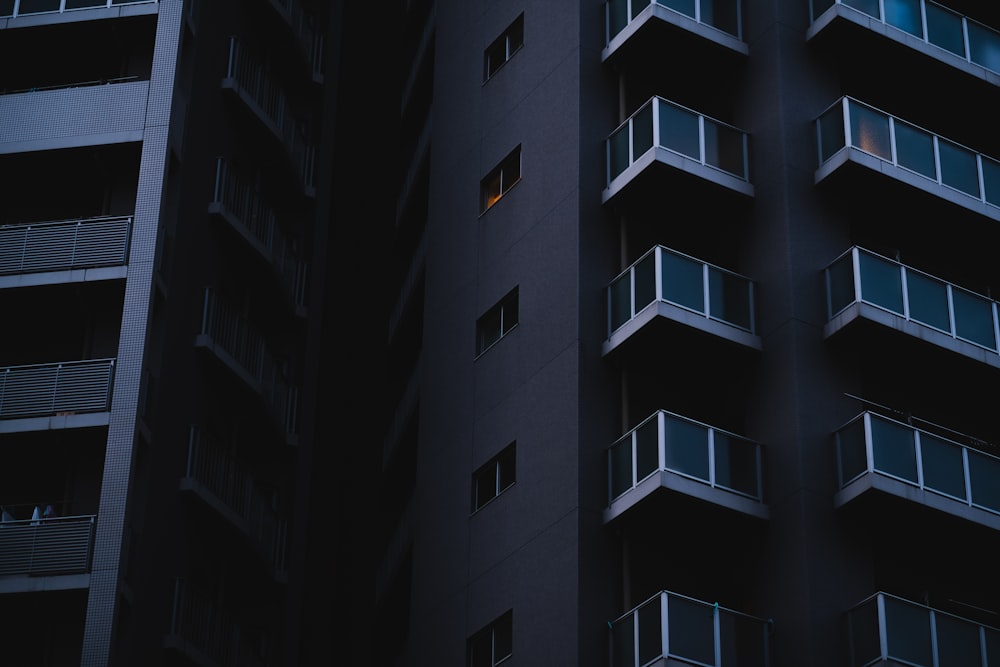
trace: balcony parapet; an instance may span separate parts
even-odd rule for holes
[[[213,444],[200,428],[192,426],[189,437],[187,467],[180,488],[193,490],[211,497],[206,497],[207,502],[214,507],[223,506],[222,515],[229,520],[250,539],[266,562],[280,578],[285,570],[286,523],[272,508],[270,503],[258,488],[252,475],[236,460],[219,447]]]
[[[811,39],[839,18],[854,23],[918,50],[945,63],[973,73],[994,85],[1000,85],[1000,32],[929,0],[810,0],[811,25],[807,32],[807,39]]]
[[[754,283],[748,278],[662,246],[655,246],[616,278],[608,288],[609,335],[603,347],[606,355],[655,317],[665,317],[728,339],[750,348],[761,349],[763,345],[755,332],[754,299]]]
[[[825,271],[829,322],[824,326],[824,336],[829,337],[860,317],[885,325],[1000,369],[1000,317],[997,301],[906,266],[896,261],[858,247],[853,247],[837,259]]]
[[[852,665],[862,666],[877,665],[1000,665],[1000,630],[968,619],[882,592],[878,592],[847,611],[848,632]]]
[[[73,516],[20,520],[3,520],[0,524],[0,576],[21,575],[49,575],[85,573],[89,571],[96,515]]]
[[[931,431],[866,410],[835,432],[835,442],[839,484],[834,506],[841,507],[872,489],[900,497],[996,529],[1000,530],[1000,458]],[[969,442],[982,446],[986,444],[967,435]]]
[[[299,49],[310,70],[310,75],[315,82],[321,83],[323,79],[324,36],[315,29],[315,17],[304,10],[296,0],[269,0],[272,6],[287,23],[297,41]]]
[[[687,31],[744,56],[750,51],[742,38],[741,0],[608,0],[605,4],[605,23],[606,29],[603,59],[606,60],[646,25],[651,21],[659,21]]]
[[[108,411],[110,406],[115,358],[56,363],[0,367],[0,419],[15,419],[59,414]]]
[[[814,181],[819,183],[849,161],[886,175],[1000,222],[1000,162],[904,121],[845,95],[817,118],[819,166]]]
[[[606,203],[616,195],[630,182],[654,163],[660,163],[706,180],[747,196],[753,196],[753,187],[749,181],[749,136],[741,130],[660,97],[654,97],[645,103],[611,134],[606,142],[607,172],[607,185],[602,195],[602,201]]]
[[[769,665],[771,621],[759,618],[712,603],[668,591],[661,591],[611,623],[611,667],[640,667],[653,664],[687,664],[720,667],[743,665]],[[653,662],[664,659],[665,663]]]
[[[0,18],[13,18],[31,15],[56,13],[60,14],[82,9],[107,8],[137,4],[156,4],[159,0],[0,0]]]
[[[769,513],[763,499],[762,445],[745,438],[660,409],[614,443],[608,450],[609,483],[609,506],[605,513],[606,522],[619,516],[661,487],[701,499],[759,518],[767,518]]]
[[[0,276],[24,274],[62,272],[103,267],[124,266],[127,262],[132,216],[104,216],[97,217],[7,225],[0,225]]]

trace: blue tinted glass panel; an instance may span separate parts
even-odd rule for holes
[[[911,271],[906,271],[907,292],[909,307],[909,314],[911,319],[947,332],[951,331],[948,306],[947,288],[945,283],[922,274]]]
[[[639,649],[639,664],[643,665],[662,655],[662,632],[661,609],[659,597],[641,607],[638,611]]]
[[[896,264],[861,251],[859,257],[862,293],[862,299],[896,313],[903,314],[903,298],[900,266]]]
[[[629,20],[628,13],[628,0],[609,0],[608,5],[608,33],[611,38],[617,35],[627,24]]]
[[[631,287],[632,283],[630,274],[627,274],[614,282],[609,289],[610,301],[611,330],[614,331],[630,319],[632,315],[631,300]]]
[[[627,124],[611,135],[609,142],[610,178],[613,179],[622,173],[630,164],[629,137],[629,125]]]
[[[827,274],[829,293],[829,301],[830,315],[831,318],[856,300],[854,284],[853,259],[852,254],[846,254],[828,268]]]
[[[903,425],[872,416],[871,421],[872,441],[875,469],[894,476],[913,482],[917,482],[914,433],[912,429]]]
[[[839,431],[836,438],[840,463],[841,487],[845,484],[868,470],[864,420],[858,419]]]
[[[810,7],[811,5],[811,20],[815,21],[821,14],[834,5],[834,0],[811,0]]]
[[[750,310],[751,304],[749,282],[742,278],[709,267],[709,312],[711,316],[749,330],[751,326]]]
[[[704,292],[703,264],[669,252],[661,252],[662,294],[664,299],[700,312],[705,313]]]
[[[852,145],[878,157],[887,160],[891,159],[891,152],[889,128],[889,118],[885,114],[852,102],[850,106],[850,113],[851,141]]]
[[[866,665],[881,655],[877,604],[877,600],[873,599],[849,612],[848,617],[852,656],[854,665]]]
[[[961,16],[950,11],[934,3],[925,2],[928,37],[929,42],[964,58],[965,54]]]
[[[636,656],[634,614],[617,621],[613,626],[611,639],[612,647],[612,666],[617,667],[634,667]]]
[[[1000,163],[987,158],[982,158],[981,160],[983,175],[985,200],[995,206],[1000,206]]]
[[[889,657],[907,660],[917,665],[925,665],[929,667],[933,666],[931,646],[930,615],[927,609],[908,604],[890,597],[885,597],[886,632]]]
[[[970,60],[975,63],[995,72],[1000,72],[1000,34],[972,21],[967,21],[967,27],[970,51]]]
[[[961,620],[940,613],[935,615],[937,644],[938,650],[938,667],[982,667],[979,630],[979,626],[967,621]]]
[[[966,496],[964,467],[963,462],[963,448],[956,444],[947,442],[926,434],[921,434],[921,456],[925,486],[932,489],[964,500]]]
[[[719,432],[714,431],[715,474],[716,484],[740,492],[755,498],[759,497],[757,467],[757,447],[754,443]]]
[[[996,349],[996,341],[993,320],[992,302],[980,296],[958,289],[952,289],[956,336],[991,349]]]
[[[842,105],[838,103],[824,114],[820,118],[818,123],[820,136],[820,164],[826,161],[845,146],[846,142],[844,126],[843,109]]]
[[[61,0],[20,0],[19,13],[20,15],[52,11],[58,11]]]
[[[14,0],[0,0],[0,16],[12,16],[13,12]]]
[[[674,10],[692,18],[695,18],[695,0],[656,0],[656,3],[663,6]]]
[[[659,119],[660,145],[699,161],[701,160],[699,138],[699,120],[696,114],[677,107],[660,100],[659,107]]]
[[[946,141],[938,139],[941,170],[941,179],[943,183],[975,197],[980,197],[978,172],[975,154],[968,150]]]
[[[993,510],[1000,511],[1000,460],[970,450],[968,454],[971,492],[973,503]]]
[[[705,427],[670,416],[665,417],[665,462],[666,468],[704,480],[709,480],[708,432]]]
[[[876,18],[881,18],[879,14],[878,0],[842,0],[842,4],[856,9]]]
[[[932,135],[905,123],[897,121],[894,124],[898,164],[929,178],[936,179],[933,143]]]
[[[884,0],[885,16],[885,22],[918,37],[922,37],[921,14],[918,0]]]
[[[633,484],[632,455],[632,440],[630,436],[622,439],[613,445],[610,451],[611,482],[611,497],[616,498],[632,488]]]
[[[636,313],[656,299],[655,257],[655,253],[649,253],[634,266],[635,293],[635,311]]]
[[[985,631],[985,639],[988,664],[993,665],[1000,664],[1000,631],[998,631],[987,628]]]
[[[658,418],[654,417],[647,421],[636,430],[636,481],[641,480],[659,469],[659,433]]]
[[[73,9],[89,7],[103,7],[107,5],[106,0],[66,0],[65,5],[66,9]],[[120,0],[113,3],[114,4],[124,4]],[[129,0],[133,2],[137,0]]]
[[[706,119],[704,124],[705,138],[705,163],[741,178],[746,178],[744,159],[743,133],[732,128],[724,126]]]
[[[721,660],[721,665],[732,665],[738,667],[766,667],[765,629],[764,625],[756,620],[720,611],[719,615]]]
[[[633,161],[639,157],[653,146],[653,111],[652,104],[648,104],[633,116],[632,124],[633,140]]]
[[[701,21],[735,37],[740,37],[739,20],[739,5],[737,0],[701,0]]]
[[[668,596],[668,626],[669,654],[708,664],[715,664],[714,635],[714,607],[674,596]]]

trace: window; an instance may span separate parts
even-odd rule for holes
[[[512,610],[509,610],[470,638],[468,644],[468,667],[494,667],[510,657],[512,653]]]
[[[476,471],[473,476],[472,494],[473,512],[477,511],[513,484],[515,480],[515,444],[511,443],[499,454]]]
[[[523,46],[524,29],[523,24],[523,13],[486,49],[484,56],[484,82],[493,76],[512,56],[518,50]]]
[[[479,356],[499,340],[518,324],[518,290],[516,287],[481,317],[477,322],[476,352]]]
[[[496,167],[481,181],[481,211],[485,212],[515,184],[521,179],[520,159],[521,149],[519,145]]]

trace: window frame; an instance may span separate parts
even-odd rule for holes
[[[472,487],[472,515],[491,503],[516,482],[516,440],[506,446],[496,455],[473,472]],[[480,488],[485,484],[492,484],[492,495],[480,502]]]
[[[509,153],[480,181],[480,215],[484,214],[506,195],[509,190],[521,180],[522,169],[521,160],[521,145],[519,144]]]
[[[484,51],[483,70],[483,84],[489,81],[524,45],[524,13],[522,12],[494,41],[490,43]]]
[[[519,324],[519,288],[516,286],[478,318],[476,322],[476,359],[497,344]]]
[[[513,610],[509,609],[469,637],[467,641],[467,667],[479,667],[480,664],[495,667],[513,656]],[[489,640],[490,654],[486,663],[477,662],[477,655],[476,651],[480,643]],[[500,652],[506,647],[506,652],[498,656],[497,640],[499,635],[498,630],[505,632],[505,636],[501,634],[501,641],[506,640],[506,646],[500,646]]]

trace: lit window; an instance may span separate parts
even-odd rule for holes
[[[511,443],[498,455],[492,459],[474,473],[472,490],[473,498],[473,511],[476,511],[482,507],[512,485],[515,480],[515,444]]]
[[[522,13],[486,50],[484,56],[484,81],[493,76],[512,56],[518,50],[523,46],[524,29]]]
[[[477,322],[476,353],[481,354],[498,341],[518,324],[518,290],[516,287],[481,317]]]
[[[521,170],[520,158],[521,152],[519,145],[496,167],[481,181],[481,211],[484,212],[488,209],[498,200],[515,184],[520,180]]]
[[[468,667],[494,667],[510,657],[512,653],[512,611],[508,611],[471,637],[468,643]]]

